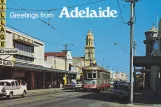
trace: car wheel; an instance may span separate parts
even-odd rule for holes
[[[26,95],[26,91],[24,91],[22,95],[23,99]]]
[[[10,93],[7,97],[8,99],[12,99],[13,97],[13,93],[11,91]]]

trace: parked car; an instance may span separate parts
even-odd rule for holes
[[[129,84],[125,83],[118,83],[120,84],[115,84],[113,89],[111,91],[111,98],[122,98],[120,99],[125,98],[129,98],[130,93],[130,89],[129,86],[130,88]]]
[[[65,89],[69,89],[80,90],[82,87],[82,81],[72,81],[72,83],[68,84],[67,83],[64,87]]]
[[[73,88],[76,90],[79,90],[83,88],[82,81],[77,81],[77,82],[74,86]]]
[[[23,97],[25,97],[27,93],[27,86],[25,85],[20,85],[18,81],[16,80],[11,79],[9,80],[0,80],[0,97],[6,96],[6,97],[10,99],[14,97],[12,96],[21,95]]]

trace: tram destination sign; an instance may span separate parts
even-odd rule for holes
[[[0,55],[11,55],[18,54],[18,49],[14,48],[0,48]]]

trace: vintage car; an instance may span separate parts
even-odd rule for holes
[[[17,80],[13,80],[11,79],[9,80],[0,80],[0,97],[6,96],[7,98],[11,99],[13,96],[20,95],[23,97],[25,97],[27,93],[27,86],[25,85],[20,85],[18,81]]]
[[[111,91],[111,96],[112,100],[114,98],[129,98],[130,93],[129,95],[130,91],[129,84],[125,83],[118,83],[120,84],[115,84],[113,89]]]

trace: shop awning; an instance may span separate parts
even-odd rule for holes
[[[17,67],[21,68],[28,69],[36,71],[45,72],[53,72],[62,73],[73,74],[77,74],[77,72],[75,72],[63,70],[58,69],[48,68],[42,66],[30,64],[23,63],[15,62],[13,67]]]

